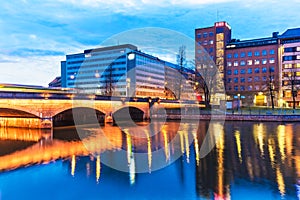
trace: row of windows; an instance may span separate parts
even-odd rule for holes
[[[248,85],[250,86],[247,86],[247,90],[250,91],[252,91],[253,90],[253,86],[252,85]],[[254,91],[255,89],[256,91],[260,90],[260,86],[256,85],[254,87]],[[241,87],[240,85],[240,91],[245,91],[245,87],[246,88],[243,84]],[[234,90],[237,91],[239,91],[239,86],[234,86]],[[231,89],[232,91],[232,87],[230,86],[226,89],[230,91]]]
[[[300,47],[286,47],[288,48],[284,48],[284,52],[300,52]]]
[[[247,64],[245,60],[239,61],[241,62],[237,61],[231,62],[227,62],[227,66],[229,66],[229,67],[233,65],[234,66],[245,66],[246,64],[250,66],[254,64],[255,65],[259,65],[260,63],[264,65],[268,63],[268,60],[266,59],[262,59],[261,61],[258,59],[254,59],[256,60],[247,60]],[[269,61],[270,65],[271,64],[275,63],[275,58],[270,58]]]
[[[242,57],[240,58],[246,57],[246,52],[241,52],[239,56],[239,53],[235,52],[237,53],[235,53],[232,55],[231,53],[227,54],[227,58],[233,58],[231,57],[237,58]],[[258,49],[257,51],[254,51],[254,56],[261,56],[259,55],[266,56],[268,54],[267,50],[262,50],[261,53]],[[272,50],[269,50],[269,55],[273,55],[275,54],[275,50],[274,49],[270,49]],[[253,56],[253,52],[252,51],[248,51],[247,54],[248,57],[252,57]]]
[[[261,70],[262,73],[267,73],[269,71],[271,73],[275,71],[275,68],[273,67],[269,67],[269,69],[268,71],[266,67],[263,67]],[[233,69],[233,74],[236,75],[240,74],[238,73],[242,74],[246,74],[246,69],[239,69],[241,70],[236,69],[234,71]],[[248,68],[247,70],[247,74],[252,74],[253,71],[252,68]],[[254,71],[254,73],[260,73],[260,68],[255,68]],[[227,70],[227,75],[232,75],[232,70]]]
[[[283,61],[287,61],[296,60],[300,60],[300,55],[294,55],[292,56],[283,56]]]
[[[256,82],[263,81],[267,81],[268,79],[268,77],[267,76],[263,76],[260,80],[260,77],[258,76],[253,77],[255,78],[249,77],[247,77],[247,82],[249,83],[253,81]],[[241,78],[236,77],[234,78],[227,78],[227,83],[233,83],[231,82],[238,83],[239,81],[240,79],[240,83],[244,83],[246,82],[246,78],[245,77],[241,77]],[[272,79],[273,75],[272,77],[269,78]]]
[[[212,32],[207,33],[207,32],[202,33],[204,34],[199,33],[197,34],[197,38],[199,38],[199,39],[203,37],[203,38],[207,38],[209,36],[210,37],[214,36],[214,33]]]

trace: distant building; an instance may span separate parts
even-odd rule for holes
[[[51,88],[61,88],[62,84],[61,83],[61,77],[59,76],[57,77],[47,85]]]
[[[176,81],[179,83],[176,75],[167,75],[172,71],[180,71],[176,65],[169,63],[158,58],[142,52],[138,50],[136,46],[128,44],[120,45],[86,50],[82,53],[66,55],[66,61],[61,61],[61,77],[62,87],[71,88],[77,88],[84,91],[101,95],[116,96],[156,97],[165,98],[169,97],[175,98],[179,97],[176,91],[183,86],[174,86],[176,87],[173,92],[174,94],[165,91],[165,85]],[[190,96],[182,94],[180,98],[189,98]],[[186,79],[182,81],[186,84]]]
[[[271,105],[271,95],[276,106],[282,106],[287,105],[291,106],[292,96],[294,93],[298,107],[300,100],[300,28],[293,29],[289,29],[280,36],[278,32],[274,32],[271,37],[253,39],[251,40],[245,40],[231,39],[231,27],[225,22],[216,22],[213,27],[199,28],[195,30],[195,38],[196,44],[195,59],[197,65],[197,60],[201,60],[201,51],[205,50],[210,56],[215,63],[222,75],[228,101],[229,100],[242,98],[244,105]]]
[[[243,103],[259,105],[264,105],[268,102],[266,98],[270,95],[270,87],[276,103],[278,99],[278,93],[281,88],[281,83],[279,80],[279,60],[278,53],[279,41],[276,33],[274,33],[272,37],[241,41],[237,40],[232,40],[226,47],[226,71],[225,80],[226,92],[232,99],[238,94],[243,98]]]
[[[296,28],[294,29],[289,29],[283,33],[280,37],[280,45],[281,43],[280,51],[282,62],[282,93],[283,101],[287,102],[292,107],[292,96],[294,95],[296,102],[297,106],[299,106],[300,100],[300,28]]]

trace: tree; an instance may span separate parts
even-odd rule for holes
[[[179,50],[177,56],[177,64],[179,65],[179,69],[180,75],[179,82],[178,95],[178,99],[182,98],[181,97],[182,83],[182,77],[184,69],[186,66],[186,47],[183,45],[179,47]]]
[[[292,68],[288,73],[288,78],[291,86],[291,90],[293,102],[293,109],[295,109],[296,105],[296,100],[297,92],[295,83],[296,81],[296,73]]]

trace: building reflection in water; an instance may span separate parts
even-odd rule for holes
[[[53,139],[48,132],[44,134],[38,131],[28,130],[0,129],[0,144],[8,143],[15,147],[10,152],[3,152],[0,157],[0,171],[10,170],[39,163],[47,163],[61,158],[65,159],[64,163],[69,163],[70,175],[75,177],[79,174],[84,174],[88,177],[94,177],[96,183],[101,183],[101,173],[102,168],[101,157],[103,152],[125,150],[127,154],[125,158],[129,172],[127,176],[130,184],[137,184],[138,175],[136,174],[138,162],[135,157],[135,152],[144,152],[147,156],[146,165],[150,174],[154,165],[157,160],[153,160],[153,152],[164,147],[164,161],[167,165],[178,150],[184,156],[174,163],[183,181],[187,171],[183,168],[187,165],[195,167],[195,186],[197,194],[200,198],[219,199],[227,199],[234,198],[232,191],[234,187],[238,187],[239,183],[246,182],[260,184],[262,188],[271,187],[274,192],[284,197],[296,191],[296,185],[300,191],[300,148],[300,126],[296,124],[237,122],[226,122],[224,126],[217,122],[210,123],[201,121],[197,130],[189,124],[185,124],[179,129],[179,122],[168,122],[161,131],[154,135],[149,131],[157,131],[154,125],[151,130],[146,130],[142,133],[144,137],[140,138],[130,135],[125,129],[123,133],[119,128],[108,125],[103,128],[102,132],[95,129],[86,129],[93,134],[86,134],[90,137],[83,138],[84,142],[78,140],[74,131],[74,141],[70,133],[65,140],[63,134],[64,130],[55,130]],[[216,143],[212,151],[205,157],[200,159],[199,152],[209,126],[212,126]],[[23,145],[17,144],[22,141]]]

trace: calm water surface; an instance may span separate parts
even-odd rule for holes
[[[185,123],[179,128],[179,122],[167,122],[158,134],[152,136],[146,133],[141,138],[124,133],[117,127],[109,125],[102,127],[103,133],[96,128],[82,128],[87,134],[82,136],[83,144],[79,138],[74,128],[56,129],[52,132],[43,132],[36,130],[5,128],[0,128],[0,199],[164,199],[300,199],[300,123],[263,123],[241,122],[226,122],[224,126],[217,122],[211,123],[216,141],[216,146],[206,157],[200,158],[199,151],[208,126],[210,122],[200,122],[199,126]],[[142,153],[146,155],[143,163],[136,162],[134,152]],[[122,172],[107,166],[102,161],[114,166],[121,166],[129,172]],[[162,149],[164,154],[158,159],[152,152]],[[159,170],[154,170],[157,165],[162,163],[167,166]],[[182,156],[174,162],[175,153],[183,152]],[[133,173],[144,167],[144,173]],[[127,152],[127,154],[117,154],[121,151]]]

